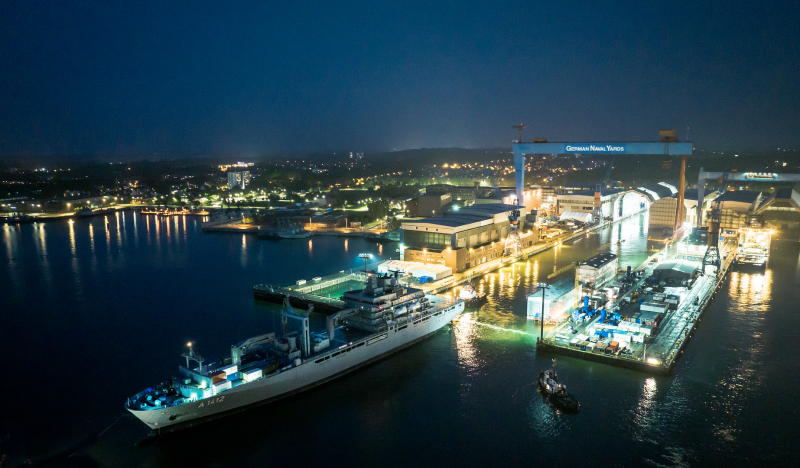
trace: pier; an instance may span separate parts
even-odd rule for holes
[[[307,308],[310,303],[314,305],[316,311],[326,314],[334,313],[344,308],[344,302],[338,299],[344,291],[362,288],[365,280],[364,274],[360,271],[350,270],[323,277],[299,280],[293,285],[283,286],[259,284],[253,287],[255,299],[264,300],[278,304],[282,304],[285,297],[289,298],[292,305],[301,308]],[[473,278],[495,271],[550,249],[565,242],[583,237],[588,234],[608,227],[631,217],[641,215],[640,211],[629,216],[613,221],[605,222],[572,232],[568,232],[542,243],[525,248],[516,255],[496,259],[432,283],[414,284],[414,287],[420,288],[427,294],[438,294],[467,283]],[[368,267],[376,269],[377,263]]]
[[[586,341],[577,341],[577,336],[586,336],[584,332],[599,321],[599,315],[590,321],[574,326],[575,332],[568,330],[569,321],[564,321],[549,331],[545,337],[537,343],[537,350],[554,353],[658,375],[666,375],[670,374],[720,285],[724,280],[736,256],[736,243],[727,243],[722,246],[724,260],[715,275],[700,275],[691,287],[680,293],[680,303],[676,309],[668,311],[652,335],[644,339],[643,343],[626,343],[630,353],[611,352],[596,343],[585,345]],[[674,254],[668,256],[667,248],[646,260],[636,271],[644,271],[644,276],[627,291],[620,291],[619,298],[641,289],[645,280],[653,271],[655,264],[650,260],[659,256],[673,258]],[[652,295],[638,296],[646,300],[652,300]]]

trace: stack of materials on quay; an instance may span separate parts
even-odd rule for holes
[[[638,324],[630,322],[621,321],[617,324],[609,323],[608,324],[600,323],[596,323],[587,327],[586,331],[591,335],[599,339],[604,339],[613,338],[614,340],[626,343],[633,342],[643,343],[645,337],[651,335],[653,327],[645,324]]]
[[[678,295],[667,295],[666,299],[669,309],[676,310],[678,309],[678,306],[680,302],[680,296]]]
[[[585,335],[578,335],[570,341],[570,347],[576,348],[585,351],[590,350],[590,348],[593,348],[593,344],[590,340],[590,336],[583,334]]]
[[[667,303],[663,302],[643,302],[640,306],[641,312],[646,312],[665,313],[669,307]]]

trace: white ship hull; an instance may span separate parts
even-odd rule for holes
[[[317,386],[376,361],[413,344],[437,331],[464,311],[464,301],[448,303],[425,317],[399,325],[390,326],[388,331],[374,334],[330,352],[313,356],[301,364],[225,391],[208,398],[175,406],[146,410],[127,409],[152,429],[161,433],[170,432],[195,425],[255,406],[267,403]]]

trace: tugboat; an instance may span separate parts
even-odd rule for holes
[[[550,401],[558,408],[566,412],[577,413],[580,408],[580,404],[576,398],[566,391],[566,386],[558,382],[555,366],[556,361],[553,358],[553,368],[539,373],[538,383],[544,395],[549,397]]]
[[[479,308],[487,302],[487,298],[485,293],[479,293],[473,288],[471,284],[468,284],[461,289],[459,296],[459,298],[465,302],[465,308]]]

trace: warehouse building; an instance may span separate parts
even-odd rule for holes
[[[800,240],[800,195],[794,188],[780,188],[771,195],[763,198],[759,204],[754,207],[754,215],[761,219],[766,227],[772,229],[775,233],[772,238],[775,240],[787,240],[796,241]]]
[[[517,206],[495,203],[493,204],[477,204],[455,210],[448,211],[443,215],[415,221],[404,222],[401,226],[401,259],[405,261],[444,265],[451,268],[456,273],[503,256],[505,242],[510,230],[508,216]],[[532,246],[538,239],[536,228],[519,234],[523,247]],[[526,216],[524,207],[519,214]]]
[[[578,267],[578,281],[584,286],[593,289],[599,289],[607,283],[611,281],[615,278],[618,268],[618,260],[617,255],[609,253],[601,253],[584,262],[581,262]]]
[[[677,192],[671,185],[662,185],[650,186],[645,189],[654,199],[649,208],[648,231],[648,238],[654,240],[672,238],[677,204]],[[697,225],[696,213],[697,203],[697,190],[688,190],[684,192],[683,221],[692,226]],[[710,207],[717,195],[716,191],[705,194],[703,202],[704,207]]]
[[[532,294],[527,297],[527,319],[537,321],[541,320],[542,310],[544,310],[544,318],[546,323],[558,323],[566,317],[567,312],[572,310],[573,305],[576,301],[575,288],[575,282],[573,278],[565,278],[550,285],[546,290],[543,288]],[[542,302],[544,294],[544,309]]]
[[[700,263],[686,260],[670,260],[662,263],[655,268],[653,275],[661,278],[661,280],[670,283],[683,283],[694,279],[700,273]]]
[[[728,191],[715,199],[720,202],[721,218],[721,237],[736,237],[739,229],[748,225],[754,221],[774,231],[773,240],[788,240],[797,241],[800,237],[800,194],[792,188],[780,188],[771,193],[744,190]]]

